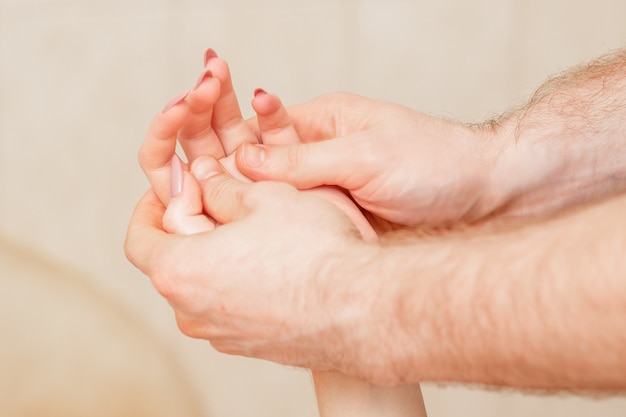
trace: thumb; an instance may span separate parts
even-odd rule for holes
[[[337,185],[348,190],[355,189],[360,185],[356,183],[355,172],[366,174],[364,161],[368,160],[366,156],[355,151],[355,141],[348,137],[303,144],[268,146],[264,145],[242,144],[237,151],[236,158],[236,163],[241,173],[255,181],[266,180],[271,180],[289,183],[299,189],[307,189],[324,185]]]
[[[173,234],[188,235],[200,233],[215,229],[215,222],[204,214],[201,189],[198,183],[190,172],[181,170],[176,174],[179,174],[182,181],[179,195],[173,194],[163,216],[163,226],[166,231]],[[176,173],[177,169],[174,163],[172,165],[172,174]]]
[[[191,171],[199,183],[202,193],[202,199],[205,211],[214,219],[221,224],[229,223],[240,219],[248,215],[252,211],[252,206],[249,202],[248,196],[250,192],[252,184],[245,183],[232,177],[229,173],[225,172],[221,164],[215,159],[209,156],[202,156],[195,159],[191,166]]]

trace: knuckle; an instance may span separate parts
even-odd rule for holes
[[[287,147],[286,160],[286,174],[296,180],[300,175],[299,175],[304,169],[304,167],[308,159],[309,151],[308,152],[309,147],[305,145],[295,145]]]
[[[222,200],[226,198],[240,198],[240,192],[239,187],[234,187],[236,180],[231,178],[227,178],[222,174],[210,178],[204,181],[204,186],[203,186],[205,193],[206,203],[209,203]]]
[[[210,342],[211,346],[217,351],[221,353],[230,353],[226,345],[218,340],[211,339]]]
[[[178,292],[176,288],[173,284],[169,274],[164,273],[162,269],[157,267],[152,269],[148,274],[151,280],[152,284],[158,293],[170,302],[176,302],[180,298]]]
[[[348,102],[352,102],[355,99],[356,95],[352,93],[346,92],[337,92],[333,94],[333,99],[340,103]]]
[[[125,256],[130,263],[136,266],[138,266],[136,251],[135,246],[133,243],[133,238],[132,231],[129,231],[126,236],[124,243],[124,248],[123,246]]]
[[[179,228],[179,215],[168,210],[166,210],[163,216],[162,222],[164,230],[170,233],[176,233]]]
[[[317,100],[319,100],[323,103],[336,103],[340,105],[344,103],[352,103],[357,96],[355,94],[347,92],[335,92],[322,96],[318,97]]]
[[[179,276],[181,275],[172,265],[165,262],[166,257],[156,251],[152,255],[148,263],[148,270],[146,271],[151,281],[153,286],[160,295],[173,305],[183,305],[187,297],[182,290],[185,286],[180,282]]]
[[[202,334],[199,327],[194,320],[190,320],[185,315],[177,313],[175,314],[177,327],[179,328],[180,332],[186,336],[193,338],[201,338]]]
[[[246,350],[241,348],[242,347],[237,344],[230,341],[223,341],[219,339],[210,339],[210,343],[215,350],[223,354],[236,355],[251,356]]]

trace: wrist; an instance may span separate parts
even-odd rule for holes
[[[540,162],[537,157],[532,154],[538,150],[532,148],[528,142],[517,142],[517,130],[518,122],[517,118],[504,120],[500,122],[491,124],[488,128],[488,134],[490,138],[489,154],[491,158],[491,168],[488,173],[486,192],[488,199],[489,214],[496,212],[501,212],[503,207],[507,207],[530,190],[537,184],[541,182],[541,178],[547,175],[546,171],[549,171],[552,164],[547,161]],[[539,166],[535,167],[534,160]]]
[[[333,363],[332,368],[367,381],[376,386],[391,386],[419,382],[421,376],[429,375],[432,343],[437,340],[430,325],[432,311],[426,311],[433,301],[428,283],[436,276],[416,259],[416,247],[412,238],[399,236],[381,245],[371,245],[359,255],[357,267],[350,270],[351,277],[342,281],[349,285],[349,291],[342,290],[340,316],[343,330],[340,336],[341,349],[336,352],[338,361]],[[427,265],[439,264],[439,260],[431,259]],[[420,264],[420,271],[415,269]],[[432,273],[427,277],[422,274]]]
[[[495,161],[489,182],[494,210],[501,215],[516,216],[548,215],[575,205],[614,195],[626,189],[625,157],[620,154],[620,147],[604,146],[583,132],[572,131],[557,120],[534,123],[525,120],[526,115],[522,114],[497,126],[494,131],[497,142],[501,144],[501,150]],[[615,136],[602,138],[613,145],[621,144],[625,139]]]
[[[556,135],[556,133],[535,131],[531,139],[528,131],[520,134],[521,115],[474,127],[483,163],[481,180],[483,185],[478,206],[479,210],[475,218],[482,218],[496,214],[501,215],[523,212],[527,215],[532,207],[538,208],[546,205],[554,196],[546,186],[556,181],[567,170],[562,151],[556,148],[563,140],[552,141],[538,138]]]
[[[502,156],[509,145],[505,127],[495,123],[487,123],[480,125],[461,126],[465,131],[463,135],[471,145],[466,152],[473,157],[464,156],[464,160],[472,160],[472,168],[464,179],[467,184],[474,184],[473,190],[477,194],[466,196],[467,200],[474,200],[471,211],[465,216],[465,220],[472,221],[484,218],[492,214],[508,197],[506,185],[498,180],[501,161]]]
[[[551,214],[571,206],[613,196],[626,190],[626,136],[623,128],[626,117],[623,104],[626,100],[626,78],[623,71],[625,57],[623,51],[614,55],[606,57],[586,67],[581,67],[557,77],[540,87],[525,107],[496,127],[496,135],[504,146],[492,174],[491,182],[496,193],[497,211],[509,215],[540,215]]]
[[[376,383],[381,383],[381,374],[389,370],[382,364],[388,359],[384,350],[383,328],[391,318],[392,311],[382,311],[390,304],[387,299],[393,281],[387,272],[393,273],[393,270],[385,270],[384,261],[384,248],[377,244],[370,244],[360,241],[355,245],[351,246],[340,252],[335,253],[332,259],[328,259],[324,268],[320,271],[319,278],[326,282],[326,291],[321,304],[324,310],[330,314],[325,316],[327,322],[320,327],[327,329],[316,341],[325,351],[327,365],[325,369],[338,371],[344,374],[353,376]]]

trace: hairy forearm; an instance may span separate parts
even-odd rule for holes
[[[497,207],[497,212],[512,215],[545,214],[576,204],[616,194],[626,189],[626,49],[600,59],[590,64],[572,69],[546,82],[522,109],[510,113],[493,125],[496,136],[497,161],[491,174],[492,205]]]
[[[383,282],[372,295],[368,325],[371,332],[350,344],[369,346],[359,351],[360,373],[378,383],[393,383],[420,381],[450,381],[535,389],[592,390],[626,390],[626,215],[626,197],[622,196],[586,209],[533,225],[491,234],[483,232],[471,236],[466,232],[453,237],[423,239],[385,247],[362,274],[363,281]]]

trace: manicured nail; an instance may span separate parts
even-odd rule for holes
[[[218,57],[217,53],[211,48],[210,48],[206,50],[204,54],[204,65],[206,66],[208,63],[210,59]]]
[[[181,94],[180,94],[175,97],[168,102],[164,108],[163,107],[162,113],[165,113],[172,108],[183,101],[187,97],[188,93],[186,92]]]
[[[258,88],[254,90],[254,97],[258,97],[256,96],[263,94],[267,94],[267,93],[264,89],[260,88]]]
[[[191,170],[196,179],[200,181],[207,179],[219,173],[223,172],[222,168],[219,162],[213,158],[206,156],[201,156],[194,161],[191,166]]]
[[[242,149],[242,158],[244,163],[248,166],[253,168],[258,167],[262,165],[264,161],[266,156],[266,152],[263,145],[245,144]]]
[[[183,185],[183,172],[181,162],[177,155],[174,155],[171,160],[170,189],[171,187],[171,197],[176,197],[182,193]]]
[[[195,85],[194,90],[195,90],[206,80],[213,77],[213,74],[209,69],[202,74]]]

